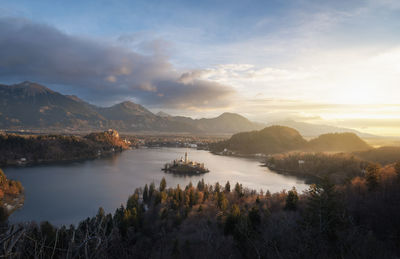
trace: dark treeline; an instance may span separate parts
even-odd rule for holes
[[[157,188],[153,183],[141,189],[136,189],[127,201],[126,205],[117,209],[113,215],[107,214],[101,208],[95,217],[84,220],[76,227],[72,226],[57,228],[48,223],[13,225],[4,224],[0,238],[2,255],[19,258],[169,258],[396,258],[400,255],[400,164],[383,168],[371,163],[364,176],[356,177],[344,185],[334,185],[327,178],[310,187],[308,191],[300,194],[294,189],[272,194],[268,192],[256,192],[245,189],[239,184],[207,185],[202,180],[195,185],[190,184],[185,187],[168,188],[164,178]]]
[[[363,175],[367,166],[368,166],[369,162],[362,160],[351,154],[341,153],[332,154],[324,153],[310,153],[295,152],[291,153],[281,154],[274,155],[267,159],[266,165],[271,169],[281,173],[304,177],[311,182],[314,182],[324,178],[327,178],[334,183],[342,184],[350,181],[355,177]]]
[[[76,136],[52,135],[30,135],[0,134],[0,166],[4,167],[11,165],[16,165],[20,163],[35,163],[70,160],[94,158],[101,155],[111,152],[121,150],[129,146],[120,139],[116,131],[107,131],[100,133],[92,133],[84,137]]]
[[[355,155],[360,158],[370,162],[379,163],[383,165],[385,165],[393,163],[399,160],[400,156],[400,147],[398,146],[383,146],[385,147],[375,148],[370,150],[354,152],[354,156]]]

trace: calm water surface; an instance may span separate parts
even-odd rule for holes
[[[250,159],[220,156],[214,155],[206,151],[189,149],[189,159],[200,162],[204,162],[205,166],[209,168],[210,172],[200,176],[189,176],[183,177],[165,173],[160,170],[164,163],[183,156],[186,149],[174,148],[144,149],[129,150],[109,158],[74,163],[17,168],[8,168],[4,170],[9,178],[21,181],[25,189],[25,203],[23,208],[14,213],[10,218],[11,222],[30,221],[42,221],[47,220],[56,225],[67,224],[76,224],[80,221],[96,214],[99,207],[103,207],[108,213],[113,213],[118,206],[125,203],[129,195],[133,193],[135,188],[142,187],[147,183],[154,182],[157,187],[161,179],[165,176],[168,186],[187,185],[191,180],[195,185],[203,177],[206,183],[218,183],[225,184],[229,179],[232,188],[237,181],[251,189],[275,192],[295,186],[300,192],[308,187],[304,181],[293,177],[276,174],[265,167],[261,167],[258,161]]]

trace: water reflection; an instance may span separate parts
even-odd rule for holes
[[[142,187],[147,183],[153,182],[158,185],[162,177],[166,178],[168,186],[184,186],[191,182],[195,184],[204,177],[206,183],[217,183],[224,184],[229,180],[232,186],[237,182],[241,182],[245,188],[275,192],[294,187],[301,191],[308,187],[303,181],[296,178],[277,174],[262,166],[256,161],[251,159],[217,156],[206,151],[194,150],[189,150],[190,159],[200,162],[204,162],[210,172],[199,176],[181,176],[164,173],[161,169],[165,163],[182,156],[186,150],[177,148],[161,148],[159,149],[146,149],[130,150],[108,158],[81,162],[20,168],[8,168],[4,171],[12,179],[20,180],[25,188],[26,197],[24,207],[12,215],[10,220],[14,222],[35,220],[39,221],[48,220],[54,224],[74,224],[87,217],[95,215],[100,206],[111,213],[132,194],[135,188]]]

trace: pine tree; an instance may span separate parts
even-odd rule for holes
[[[228,205],[228,202],[226,198],[224,193],[223,192],[219,192],[218,194],[217,192],[217,205],[221,210],[225,211]]]
[[[295,187],[293,187],[292,190],[289,191],[287,196],[286,199],[285,210],[295,210],[297,209],[298,197],[297,191]]]
[[[219,193],[221,188],[220,184],[217,182],[215,185],[215,192]]]
[[[143,200],[146,204],[148,202],[149,194],[149,189],[147,184],[146,184],[143,191]]]
[[[202,179],[202,180],[198,182],[197,187],[199,191],[203,191],[205,187],[204,179]]]
[[[239,197],[243,197],[243,188],[241,184],[237,183],[236,183],[235,187],[235,191],[236,193]]]
[[[155,185],[153,181],[150,185],[149,192],[149,199],[151,199],[152,198],[155,191]]]
[[[371,190],[375,190],[378,186],[378,178],[380,166],[376,164],[369,164],[366,170],[366,179],[368,188],[371,192]]]
[[[338,228],[343,222],[340,211],[341,207],[338,201],[336,190],[334,185],[327,179],[323,179],[320,183],[311,185],[310,190],[309,188],[308,193],[306,221],[310,227],[314,229],[318,234],[322,234],[331,239],[335,239]]]
[[[394,169],[395,167],[395,171],[398,177],[400,178],[400,161],[399,161],[395,164]]]
[[[225,234],[233,234],[235,230],[236,224],[239,222],[241,215],[240,209],[238,205],[236,204],[235,203],[232,207],[231,211],[227,217],[224,226],[224,230]]]
[[[230,184],[228,180],[225,186],[225,190],[226,192],[230,192]]]
[[[160,192],[163,192],[166,188],[167,184],[165,178],[163,177],[160,183],[160,187],[159,188]]]

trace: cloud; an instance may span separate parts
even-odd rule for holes
[[[107,103],[119,101],[125,99],[134,99],[143,104],[155,107],[177,107],[181,108],[222,107],[228,105],[231,97],[234,93],[233,88],[219,83],[197,78],[190,80],[182,80],[186,74],[193,74],[197,72],[189,72],[181,74],[176,71],[166,56],[161,53],[164,42],[160,40],[148,44],[148,48],[153,48],[153,52],[146,55],[135,52],[125,47],[93,39],[70,35],[48,25],[34,23],[28,20],[13,18],[0,18],[0,80],[10,82],[29,80],[47,84],[62,86],[67,90],[97,103]]]

